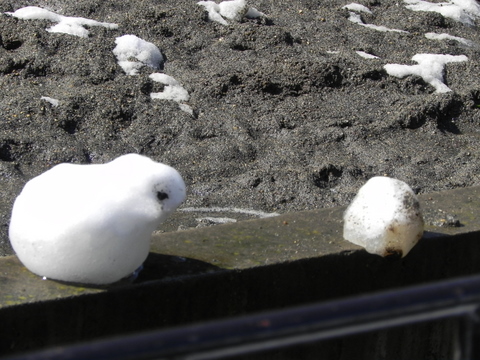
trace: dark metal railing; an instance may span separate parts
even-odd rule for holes
[[[479,322],[480,294],[480,276],[472,276],[389,291],[336,301],[321,303],[223,320],[121,337],[72,346],[58,347],[9,359],[28,359],[32,360],[55,359],[187,359],[191,360],[210,359],[223,359],[233,356],[245,355],[267,350],[276,350],[295,345],[304,344],[426,322],[449,319],[459,319],[459,348],[455,357],[463,360],[480,359],[480,326]]]

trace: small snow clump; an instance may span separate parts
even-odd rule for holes
[[[249,8],[245,0],[227,0],[221,2],[218,4],[213,1],[199,1],[197,4],[204,7],[208,14],[210,20],[215,21],[223,25],[228,25],[227,19],[239,22],[245,17],[250,18],[256,18],[261,17],[266,15],[254,8]]]
[[[195,220],[200,223],[205,222],[207,222],[215,224],[221,224],[236,223],[237,221],[237,219],[230,218],[224,217],[204,217],[202,218],[196,218]]]
[[[256,8],[250,7],[245,15],[246,18],[250,19],[254,19],[262,17],[266,17],[266,14],[257,10]]]
[[[407,9],[414,11],[426,11],[439,13],[446,18],[450,18],[468,25],[474,25],[474,20],[480,16],[480,5],[474,0],[452,0],[445,2],[434,3],[421,0],[404,0]]]
[[[110,284],[129,276],[142,265],[149,252],[151,234],[185,199],[185,185],[179,173],[173,168],[137,154],[127,154],[108,163],[91,165],[59,164],[28,182],[14,202],[9,230],[9,235],[12,246],[20,260],[28,269],[39,276],[63,281],[87,284]]]
[[[85,26],[89,27],[98,26],[104,27],[108,29],[117,29],[119,25],[112,23],[106,23],[80,17],[67,17],[39,7],[33,6],[29,6],[19,9],[14,12],[8,12],[4,13],[13,17],[25,20],[47,20],[58,24],[46,29],[46,31],[56,33],[63,33],[86,38],[88,37],[89,33]]]
[[[437,93],[444,93],[452,91],[443,81],[443,72],[445,64],[452,62],[463,62],[468,60],[468,57],[464,55],[427,54],[417,54],[411,59],[419,64],[417,65],[410,65],[388,64],[384,66],[385,69],[389,75],[401,78],[411,75],[416,75],[422,77],[424,81],[428,83],[435,88]]]
[[[178,210],[181,212],[206,212],[210,213],[212,212],[221,213],[225,212],[242,214],[255,216],[261,218],[265,218],[278,216],[281,214],[275,212],[271,213],[267,213],[259,210],[245,209],[228,207],[224,208],[220,207],[198,207],[200,208],[194,207],[185,207]]]
[[[345,9],[358,12],[363,12],[367,13],[372,14],[371,10],[367,7],[363,5],[356,3],[351,3],[342,7],[342,9]]]
[[[357,54],[362,57],[366,59],[379,59],[379,57],[362,51],[356,51]]]
[[[114,55],[117,57],[118,63],[120,65],[127,75],[137,75],[140,68],[146,65],[155,69],[160,69],[164,60],[162,54],[157,46],[134,35],[125,35],[116,38],[115,42],[117,45],[113,50]]]
[[[367,252],[385,257],[394,255],[404,257],[422,237],[424,229],[424,224],[418,199],[410,187],[405,183],[399,180],[386,177],[373,177],[362,187],[344,214],[344,227],[343,236],[347,240],[366,249]]]
[[[154,81],[161,83],[165,85],[163,92],[151,93],[150,95],[152,99],[171,100],[176,101],[179,105],[181,110],[186,112],[192,115],[194,110],[188,105],[182,102],[188,101],[190,97],[186,89],[176,80],[172,77],[168,75],[161,73],[154,73],[148,76]]]
[[[230,0],[228,1],[223,1],[218,4],[219,12],[221,16],[230,20],[237,21],[241,21],[248,11],[248,7],[245,0]]]
[[[348,20],[359,25],[375,30],[383,32],[393,32],[404,33],[408,33],[408,31],[393,29],[383,26],[379,26],[371,24],[365,24],[362,19],[360,15],[350,11]]]
[[[49,103],[54,107],[57,107],[59,104],[59,100],[49,97],[45,96],[44,97],[43,95],[40,99],[45,101]]]
[[[436,40],[453,40],[468,46],[473,46],[474,42],[470,40],[460,37],[454,36],[444,33],[440,34],[434,33],[426,33],[425,36],[427,39]]]

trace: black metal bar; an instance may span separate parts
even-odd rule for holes
[[[231,319],[139,334],[66,347],[59,347],[8,359],[42,360],[47,359],[137,359],[168,358],[196,360],[205,359],[214,359],[301,344],[423,322],[455,317],[465,319],[467,324],[462,335],[462,359],[480,359],[478,342],[480,334],[477,318],[477,314],[480,303],[480,275],[390,291],[341,300],[269,312]]]

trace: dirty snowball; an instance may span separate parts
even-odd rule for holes
[[[344,238],[349,241],[364,248],[370,253],[385,256],[395,255],[404,257],[420,239],[423,234],[424,224],[417,197],[407,184],[399,180],[386,177],[373,177],[363,186],[345,212],[344,217]]]
[[[13,208],[9,231],[11,244],[21,262],[35,274],[52,279],[85,284],[110,284],[130,275],[143,263],[149,252],[151,234],[185,199],[185,185],[180,175],[175,169],[137,154],[127,154],[108,163],[92,165],[60,164],[29,181],[15,201]]]

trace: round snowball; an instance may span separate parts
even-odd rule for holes
[[[397,256],[404,257],[423,236],[424,224],[418,199],[410,187],[405,183],[399,180],[386,177],[374,177],[369,180],[360,190],[344,214],[344,238],[349,241],[364,248],[370,253],[382,256]]]
[[[143,263],[149,253],[151,233],[185,200],[185,185],[179,173],[173,168],[137,154],[127,154],[108,163],[91,165],[61,164],[56,166],[28,182],[14,203],[9,230],[11,244],[22,263],[33,273],[52,279],[87,284],[110,284],[130,275]]]

